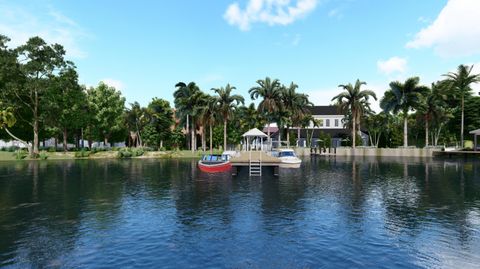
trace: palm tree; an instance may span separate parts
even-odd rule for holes
[[[174,103],[182,123],[185,123],[186,119],[186,131],[188,134],[190,126],[191,125],[191,148],[193,153],[196,149],[196,124],[195,120],[197,111],[196,107],[203,94],[198,86],[194,82],[190,82],[188,85],[182,82],[178,82],[175,86],[177,89],[174,93]],[[189,118],[191,118],[191,124],[189,123]]]
[[[393,112],[394,114],[398,114],[398,112],[402,112],[404,119],[404,147],[408,147],[408,112],[416,109],[420,107],[423,97],[428,90],[428,87],[420,85],[418,76],[409,78],[403,83],[396,81],[390,83],[390,89],[386,91],[380,103],[380,107],[385,111],[385,113]]]
[[[425,146],[428,147],[429,145],[429,131],[430,123],[432,120],[440,118],[444,112],[444,107],[446,106],[446,102],[445,102],[447,98],[443,91],[443,89],[433,82],[431,87],[425,94],[423,102],[418,109],[422,116],[425,123]]]
[[[214,97],[209,95],[206,95],[206,99],[204,104],[200,109],[201,111],[199,112],[204,128],[207,124],[209,127],[209,133],[210,153],[214,152],[213,151],[213,125],[215,124],[217,117],[217,98]]]
[[[240,103],[244,105],[244,98],[239,95],[231,95],[232,90],[237,89],[229,84],[224,87],[211,89],[218,95],[217,98],[218,111],[220,112],[223,118],[224,132],[224,150],[226,150],[227,142],[227,122],[230,118],[233,112]]]
[[[252,87],[249,91],[252,100],[256,100],[258,97],[262,97],[264,99],[259,103],[258,108],[259,113],[264,115],[268,122],[268,128],[267,132],[269,140],[270,138],[270,124],[273,119],[274,113],[278,112],[281,108],[281,85],[278,79],[271,80],[268,76],[263,80],[257,80],[256,82],[259,86]]]
[[[333,98],[332,97],[332,101],[336,101],[337,105],[342,112],[346,115],[349,113],[351,114],[352,128],[352,147],[355,148],[356,146],[356,133],[357,121],[362,117],[365,112],[370,110],[369,103],[369,98],[371,97],[377,100],[376,95],[373,91],[369,90],[361,90],[361,86],[366,84],[366,82],[363,82],[357,79],[354,86],[350,83],[346,85],[339,85],[344,91]]]
[[[282,107],[287,113],[288,119],[284,122],[286,122],[287,132],[286,130],[287,136],[286,138],[289,142],[289,127],[294,124],[296,124],[298,128],[300,123],[304,117],[310,114],[309,108],[314,105],[308,99],[308,95],[295,92],[298,87],[299,86],[292,82],[288,87],[282,86],[282,93],[281,97],[283,106]]]
[[[447,77],[446,81],[449,83],[449,88],[455,92],[455,95],[460,96],[461,100],[461,146],[464,147],[464,101],[465,97],[470,95],[472,90],[471,86],[472,84],[480,82],[480,74],[472,74],[472,70],[474,66],[459,65],[456,73],[452,72],[442,75]]]

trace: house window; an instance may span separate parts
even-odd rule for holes
[[[324,126],[324,121],[325,120],[321,119],[319,121],[319,126],[322,127]]]
[[[330,119],[326,119],[326,127],[330,127]]]
[[[334,122],[336,128],[337,127],[339,126],[339,120],[337,119],[335,119],[335,124]]]

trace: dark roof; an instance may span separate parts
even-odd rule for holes
[[[310,108],[311,114],[314,115],[342,115],[341,111],[340,113],[337,106],[329,105],[331,106],[315,106]]]

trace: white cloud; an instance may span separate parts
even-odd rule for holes
[[[44,39],[47,43],[57,43],[63,45],[66,51],[68,57],[79,58],[83,58],[88,55],[83,51],[78,44],[79,40],[88,36],[82,28],[71,19],[59,12],[50,8],[43,10],[38,10],[35,12],[29,12],[28,10],[11,5],[0,3],[0,32],[11,39],[9,45],[15,47],[25,43],[30,37],[39,36]]]
[[[237,2],[230,4],[224,14],[224,19],[231,25],[238,26],[240,30],[247,31],[251,29],[251,24],[259,22],[260,23],[266,23],[271,26],[276,25],[287,25],[292,23],[298,19],[303,17],[314,10],[317,4],[317,0],[297,0],[294,5],[290,0],[249,0],[246,8],[242,10]]]
[[[406,45],[407,48],[433,48],[437,54],[443,57],[453,57],[474,55],[480,53],[480,26],[480,18],[479,14],[480,6],[480,1],[476,0],[449,0],[436,19],[428,26],[416,34],[413,40],[409,41]]]
[[[114,87],[116,90],[123,91],[125,90],[125,85],[122,81],[110,78],[104,78],[106,79],[102,79],[101,81],[111,87]]]
[[[381,60],[377,61],[377,67],[380,72],[384,74],[389,75],[395,73],[397,73],[404,74],[407,68],[407,61],[406,59],[395,56],[387,60]]]

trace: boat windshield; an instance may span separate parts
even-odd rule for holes
[[[226,159],[226,157],[225,156],[217,155],[204,155],[202,159],[204,161],[216,162],[217,161],[225,161]]]
[[[293,151],[284,151],[279,153],[279,157],[296,157]]]

